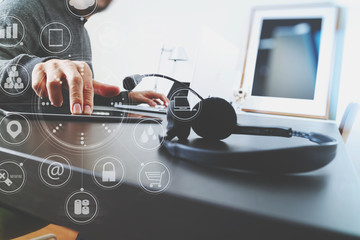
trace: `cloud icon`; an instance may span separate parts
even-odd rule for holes
[[[96,1],[97,0],[70,0],[69,2],[70,6],[71,6],[77,9],[78,10],[85,10],[94,5]]]

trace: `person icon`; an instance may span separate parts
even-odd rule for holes
[[[16,82],[14,88],[17,89],[23,89],[24,87],[24,83],[23,83],[21,78],[19,76],[16,80]]]
[[[14,77],[18,77],[19,76],[19,72],[17,71],[17,67],[16,66],[12,66],[12,70],[14,74]]]
[[[20,65],[9,65],[3,73],[4,77],[0,82],[0,87],[3,92],[9,95],[13,95],[14,96],[23,94],[30,84],[30,77],[28,72],[27,69]]]
[[[10,78],[14,78],[19,77],[19,72],[17,71],[17,67],[16,66],[12,66],[10,70],[9,75]]]
[[[4,89],[5,89],[9,90],[14,88],[14,85],[10,77],[9,76],[6,80],[5,84],[4,85]]]

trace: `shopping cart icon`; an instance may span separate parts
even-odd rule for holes
[[[145,174],[147,178],[150,182],[150,187],[153,188],[155,184],[158,188],[160,188],[163,186],[161,185],[163,174],[166,172],[164,171],[162,172],[145,172]]]

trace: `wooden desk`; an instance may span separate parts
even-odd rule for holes
[[[47,140],[40,132],[38,124],[31,122],[33,132],[25,145],[11,148],[1,142],[1,160],[11,159],[15,161],[23,162],[27,175],[26,184],[20,192],[12,195],[0,194],[0,203],[46,220],[55,224],[66,226],[79,231],[88,239],[139,239],[246,239],[250,238],[297,239],[360,239],[360,182],[352,164],[348,157],[335,123],[323,121],[312,121],[293,118],[269,117],[262,115],[240,115],[241,124],[277,126],[289,126],[297,130],[318,132],[332,136],[339,140],[337,157],[326,167],[309,173],[284,176],[270,176],[241,172],[231,172],[201,167],[169,156],[161,151],[150,151],[139,148],[131,137],[136,124],[123,124],[118,136],[106,144],[94,150],[73,151]],[[82,187],[95,195],[100,206],[98,216],[90,224],[80,225],[70,221],[65,212],[64,205],[68,196]],[[56,153],[61,154],[71,161],[74,168],[73,176],[68,184],[61,188],[49,188],[39,178],[39,166],[45,157]],[[113,190],[104,190],[94,183],[91,171],[96,161],[103,156],[114,156],[121,160],[127,170],[124,182],[121,186]],[[167,165],[171,173],[171,183],[167,190],[160,194],[149,194],[140,187],[138,176],[142,164],[152,161],[161,161]],[[300,139],[267,138],[250,136],[231,136],[223,142],[227,144],[244,144],[256,147],[269,147],[278,144],[282,146],[307,143]],[[86,128],[91,138],[95,139],[102,123],[67,123],[70,133]],[[116,123],[108,123],[109,128],[116,127]]]

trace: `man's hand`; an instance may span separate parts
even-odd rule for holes
[[[133,103],[146,103],[153,107],[154,107],[157,105],[165,105],[167,108],[169,104],[169,99],[163,94],[158,93],[151,91],[142,91],[140,92],[129,92],[129,98],[132,104]]]
[[[49,99],[54,106],[58,107],[62,106],[63,102],[62,89],[63,87],[69,90],[70,102],[70,109],[72,113],[77,115],[82,114],[90,115],[93,110],[93,104],[94,94],[100,95],[106,97],[112,97],[118,95],[120,91],[119,87],[104,84],[97,82],[92,79],[92,72],[87,63],[67,60],[50,60],[44,63],[40,63],[36,65],[32,73],[32,86],[37,95],[41,97],[49,97]]]

